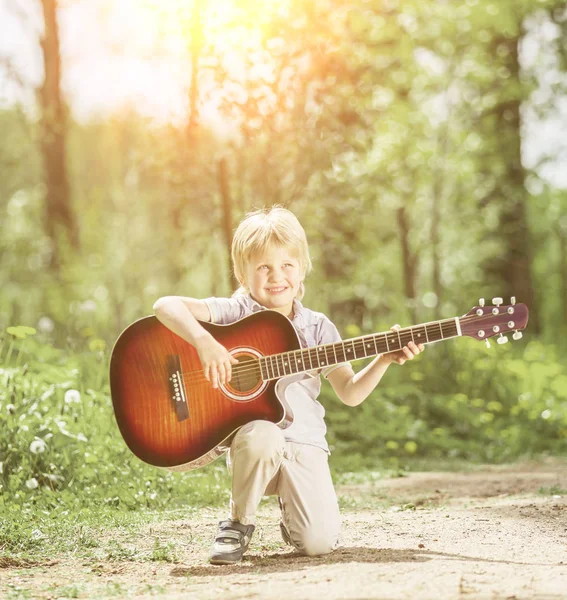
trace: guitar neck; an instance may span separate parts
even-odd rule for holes
[[[461,336],[461,330],[458,316],[446,320],[430,322],[398,330],[367,335],[334,343],[316,346],[262,357],[259,361],[263,380],[277,379],[281,377],[323,368],[360,359],[371,357],[386,353],[399,351],[412,340],[417,344],[426,344]]]

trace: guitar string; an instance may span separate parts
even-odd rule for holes
[[[248,374],[254,374],[259,371],[261,372],[261,366],[258,358],[254,358],[246,361],[240,367],[237,365],[233,365],[232,372],[233,375],[242,376]],[[202,370],[199,371],[190,371],[182,372],[182,375],[186,376],[185,383],[208,382]],[[383,332],[375,334],[369,334],[368,336],[364,336],[365,338],[398,334],[401,335],[411,335],[411,329],[417,329],[421,327],[425,328],[426,324],[414,326],[408,329],[389,332]],[[363,350],[368,341],[361,338],[350,344],[356,354],[357,350]],[[493,315],[470,315],[472,316],[460,318],[460,323],[467,323],[473,320],[478,320]],[[310,362],[313,357],[318,361],[317,355],[311,357],[311,353],[318,347],[308,347],[289,351],[288,353],[308,351]],[[445,322],[431,322],[426,325],[439,325],[443,333],[443,326],[455,325],[454,320],[450,319]],[[276,358],[276,363],[275,368],[287,366],[287,363],[283,364],[278,363]],[[442,338],[433,341],[441,341],[444,339],[450,339],[458,336],[452,335],[446,338]],[[383,352],[379,352],[378,354],[382,354],[397,351],[399,351],[399,348],[395,350]],[[321,364],[311,369],[307,369],[307,371],[314,370],[321,368]],[[367,357],[365,356],[352,359],[350,360],[355,360]],[[269,364],[274,372],[274,365]],[[279,378],[288,374],[285,374],[274,378]],[[255,363],[250,366],[245,363]],[[281,361],[286,360],[282,356]],[[333,366],[340,363],[333,363]],[[350,340],[345,340],[345,344]],[[433,343],[427,341],[423,343]],[[281,353],[280,356],[287,353]],[[338,342],[335,344],[339,344],[342,342]],[[277,354],[270,356],[278,356]],[[260,357],[264,359],[268,357]],[[326,350],[325,352],[325,359],[326,357]],[[348,360],[344,362],[351,362]]]
[[[232,370],[232,375],[241,375],[252,374],[262,370],[258,358],[253,358],[248,360],[242,361],[245,363],[240,367],[237,365],[233,365]],[[310,364],[312,358],[319,361],[318,355],[312,355],[316,347],[308,347],[289,351],[290,353],[308,351]],[[368,341],[367,339],[366,341],[359,339],[350,344],[355,353],[360,350],[363,350]],[[203,370],[199,371],[190,371],[181,373],[184,375],[196,376],[197,380],[201,380],[203,382],[209,382],[204,376]],[[274,372],[279,368],[283,368],[287,366],[287,362],[282,362],[286,359],[282,357],[278,363],[276,358],[276,365],[269,364]],[[326,366],[324,365],[316,365],[318,366],[307,369],[307,371],[316,370]],[[405,335],[409,334],[409,331],[400,330],[400,335]],[[195,384],[195,380],[190,377],[185,379],[185,381],[189,381]],[[378,354],[388,353],[387,349],[386,352],[378,352]],[[396,335],[398,333],[393,330],[392,334]],[[449,339],[456,336],[449,336],[445,339]],[[366,356],[358,357],[358,359],[365,358]],[[455,324],[453,323],[445,323],[445,325]],[[383,335],[382,333],[374,334],[375,335]],[[249,366],[246,363],[254,363]],[[276,377],[276,378],[283,377],[284,375]],[[346,339],[344,343],[349,342]],[[357,360],[357,358],[353,358],[352,360]],[[350,362],[349,360],[345,360],[345,362]],[[400,349],[392,350],[393,352]],[[341,344],[341,342],[337,342],[337,344]],[[278,355],[270,355],[274,357]],[[326,350],[325,352],[325,359],[326,357]],[[364,337],[370,337],[371,335]],[[280,354],[285,354],[285,352]]]
[[[251,365],[243,364],[239,369],[238,365],[234,365],[232,371],[232,375],[239,377],[248,376],[259,374],[261,378],[261,366],[258,358],[247,360],[242,362],[247,363],[255,363]],[[190,371],[182,372],[182,375],[189,375],[184,380],[185,383],[194,384],[199,383],[210,382],[204,375],[204,373],[201,369],[200,371]],[[425,324],[415,326],[405,330],[394,331],[390,332],[383,332],[376,334],[369,334],[366,338],[371,337],[391,335],[393,334],[406,335],[411,334],[410,330],[422,327],[426,328]],[[355,353],[359,350],[363,350],[368,340],[359,339],[351,344]],[[474,320],[478,320],[484,317],[490,317],[495,315],[470,315],[472,316],[460,318],[460,323],[467,323]],[[439,325],[443,333],[443,326],[454,325],[454,319],[449,319],[444,322],[432,322],[427,325]],[[290,351],[288,352],[308,351],[310,362],[312,357],[311,353],[317,347],[309,347]],[[305,371],[317,370],[327,365],[319,365]],[[287,366],[287,363],[282,364],[278,363],[276,358],[276,368]],[[367,357],[367,356],[353,358],[344,362],[349,362]],[[391,351],[379,352],[378,355],[401,350],[399,348]],[[452,335],[445,338],[441,338],[438,340],[434,340],[434,342],[458,336]],[[284,374],[273,378],[271,377],[267,380],[274,379],[278,379],[288,374]],[[275,374],[274,365],[270,365]],[[313,357],[318,361],[317,354]],[[346,339],[344,343],[349,342]],[[427,344],[431,342],[423,342]],[[341,363],[333,363],[333,365]],[[286,353],[279,353],[281,355]],[[337,342],[339,345],[341,342]],[[377,356],[375,354],[371,356]],[[281,360],[285,360],[283,357]],[[325,357],[326,359],[326,350]]]

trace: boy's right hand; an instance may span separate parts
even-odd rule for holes
[[[196,347],[207,380],[212,382],[213,388],[218,388],[219,383],[224,385],[231,380],[232,370],[232,365],[240,362],[231,355],[225,347],[214,339],[212,335],[204,337]]]

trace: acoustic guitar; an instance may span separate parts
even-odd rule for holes
[[[288,318],[273,310],[258,311],[230,325],[200,324],[240,362],[232,366],[232,380],[216,389],[205,378],[196,349],[151,316],[139,319],[124,330],[113,347],[110,363],[110,388],[116,419],[125,442],[135,455],[149,464],[177,471],[189,470],[209,463],[227,450],[234,435],[240,427],[254,420],[267,420],[285,429],[293,422],[293,415],[285,399],[285,388],[308,372],[318,371],[330,366],[400,350],[411,341],[427,344],[462,336],[483,340],[496,336],[499,343],[507,342],[505,333],[513,331],[513,339],[519,339],[528,321],[528,310],[525,304],[516,304],[513,297],[510,305],[503,306],[501,298],[495,298],[492,306],[486,306],[483,299],[465,315],[318,346],[302,348],[296,331]]]

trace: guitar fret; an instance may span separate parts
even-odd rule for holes
[[[419,327],[416,327],[417,335],[418,339],[421,338],[422,334],[419,330]],[[419,340],[418,343],[423,342],[423,340]],[[423,331],[425,332],[425,327],[423,327]]]
[[[267,378],[265,374],[264,374],[262,361],[264,360],[265,362],[265,359],[261,358],[258,361],[259,366],[260,370],[260,376],[262,380],[266,380]]]
[[[331,353],[332,349],[332,345],[326,345],[324,348],[324,352],[326,359],[326,365],[328,366],[334,364],[333,362],[333,358]]]
[[[391,337],[389,341],[390,342],[388,345],[390,352],[393,348],[393,350],[399,350],[400,348],[395,346],[396,342],[396,337],[395,339],[393,332],[392,334],[388,334],[392,336]],[[392,348],[390,348],[390,343],[392,344]]]
[[[372,337],[374,344],[376,355],[380,354],[380,351],[379,353],[376,340],[376,336],[374,334]]]
[[[354,360],[352,359],[356,358],[356,352],[355,354],[354,344],[352,340],[349,340],[348,342],[350,347],[348,348],[348,352],[349,360]]]
[[[285,353],[281,353],[281,363],[284,376],[288,375],[287,371],[286,373],[286,369],[287,363],[285,357]]]
[[[356,358],[356,352],[355,348],[354,341],[351,340],[351,344],[350,342],[351,347],[349,350],[349,352],[352,352],[352,357],[355,358]]]
[[[292,354],[288,351],[289,352],[285,352],[286,356],[284,360],[284,365],[286,369],[288,375],[293,373],[292,368],[290,354]]]
[[[408,345],[410,340],[410,336],[411,336],[413,340],[413,336],[411,330],[412,329],[405,329],[400,332],[402,336],[405,335],[409,336],[405,342],[403,342],[403,346],[407,346]]]

